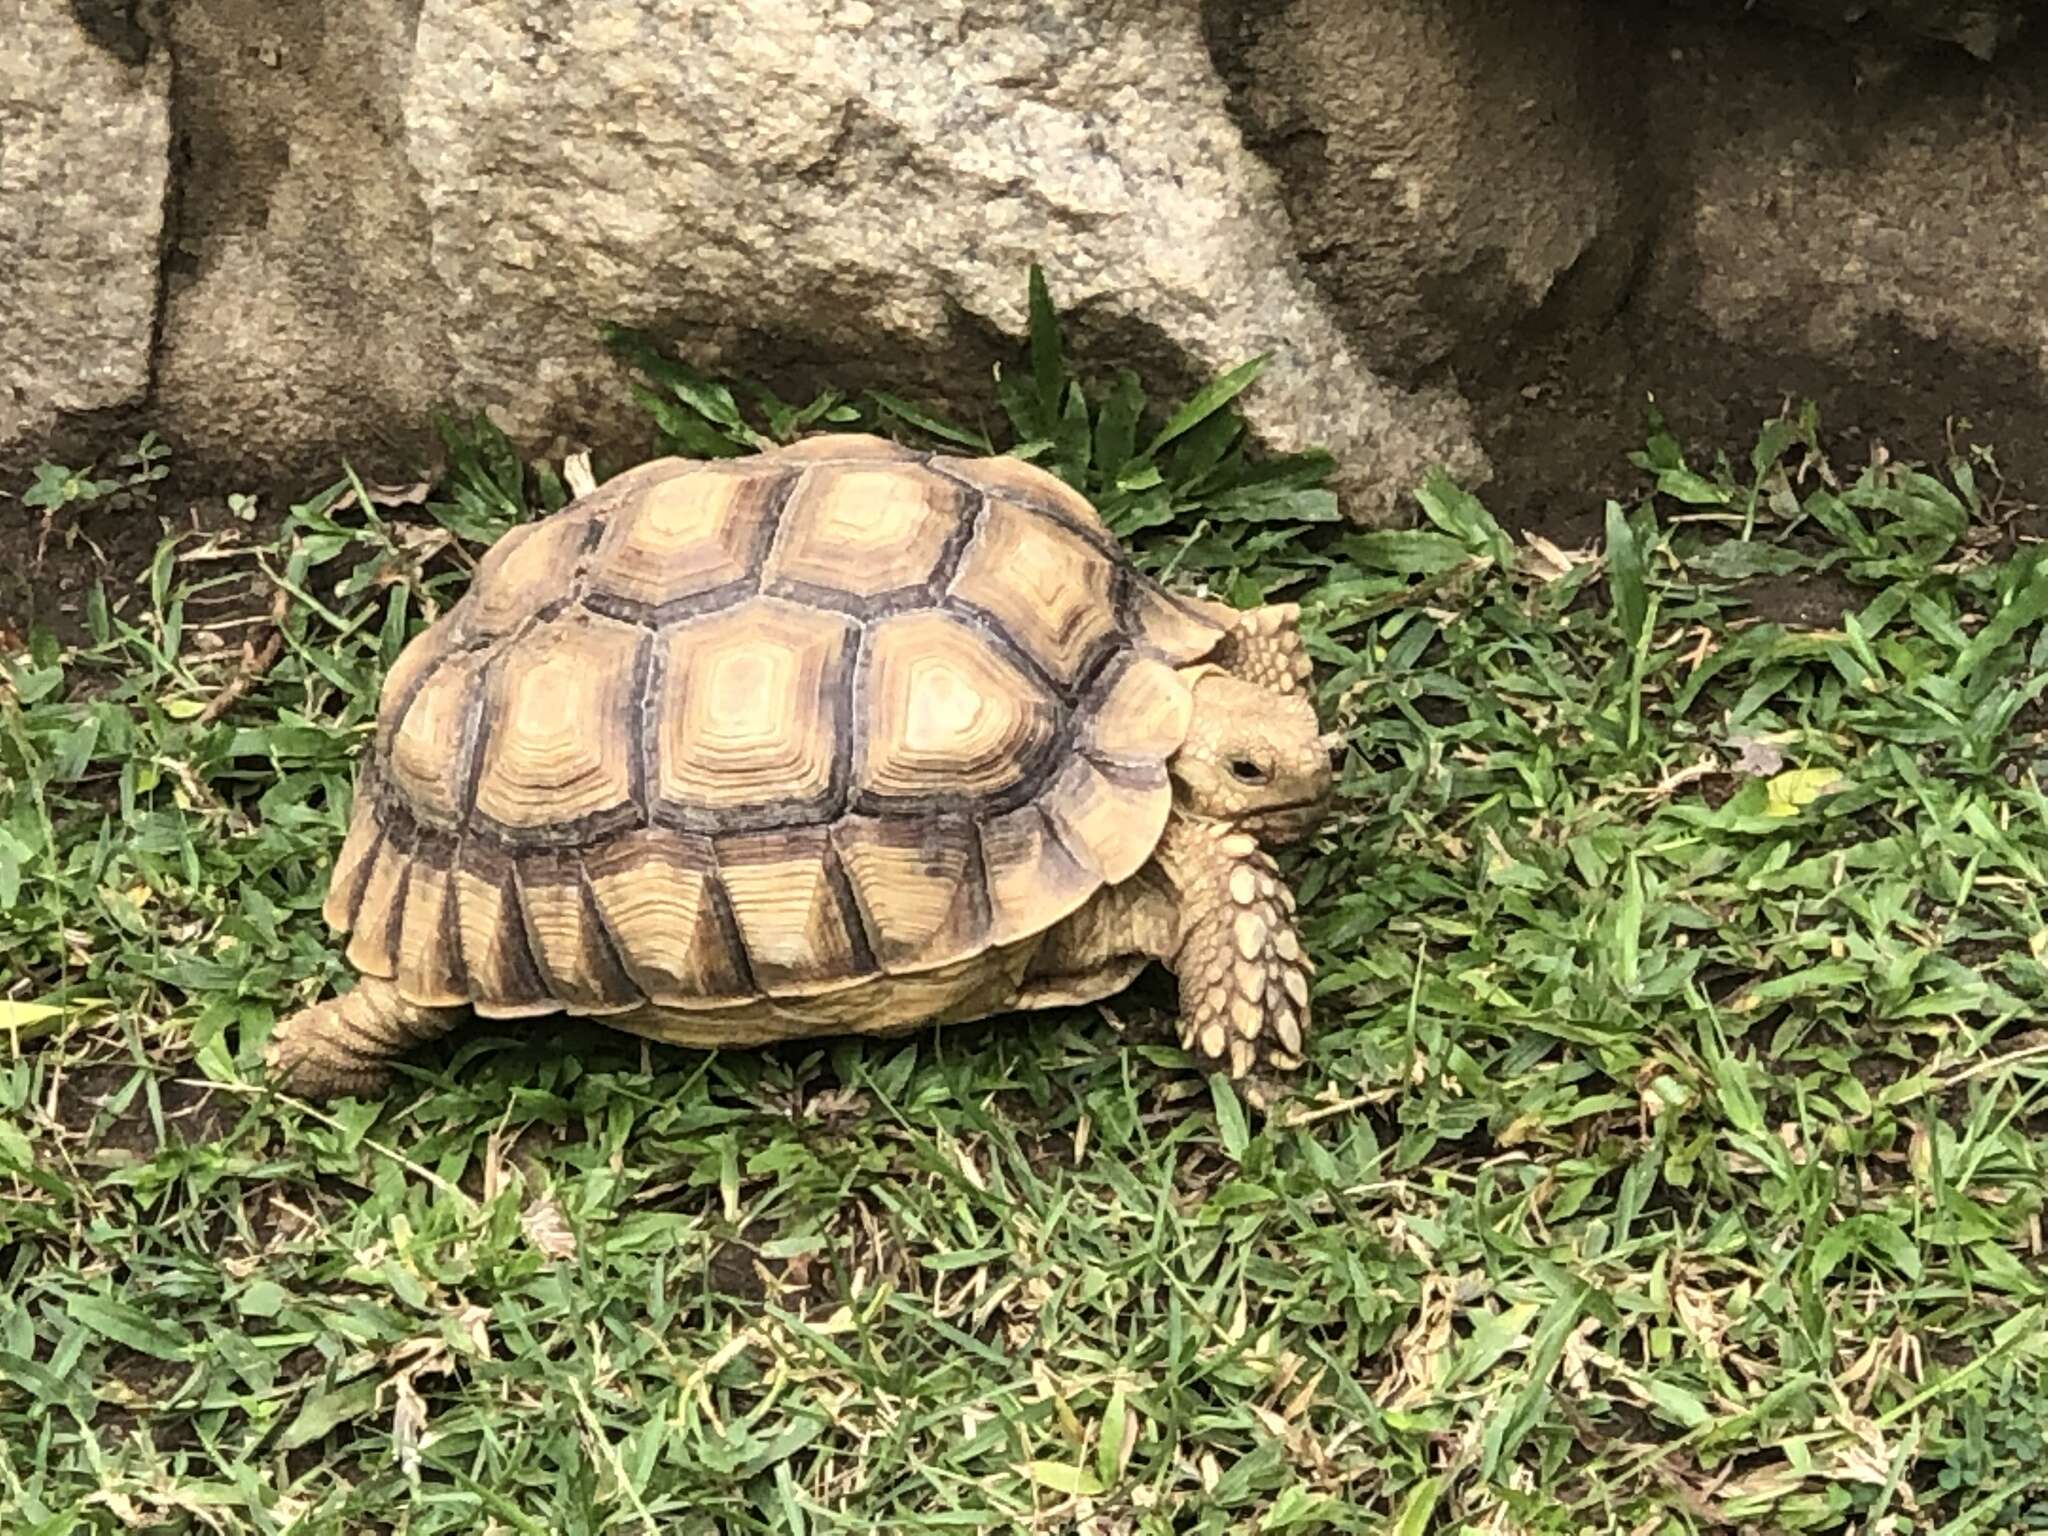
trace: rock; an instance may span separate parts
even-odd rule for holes
[[[271,484],[333,473],[345,453],[365,471],[397,472],[432,454],[429,414],[445,402],[454,372],[444,314],[448,300],[429,268],[427,218],[406,153],[401,104],[414,61],[411,23],[417,0],[357,0],[343,8],[317,0],[180,0],[165,16],[180,82],[180,215],[167,280],[155,413],[186,458]]]
[[[2018,37],[2027,24],[2029,12],[2040,8],[2033,0],[1763,0],[1768,10],[1802,23],[1841,33],[1873,27],[1954,43],[1987,61]]]
[[[1022,335],[1026,265],[1041,262],[1091,361],[1124,360],[1183,384],[1269,351],[1274,365],[1245,403],[1256,429],[1276,447],[1325,442],[1344,463],[1348,510],[1367,521],[1389,517],[1429,464],[1444,461],[1471,480],[1484,471],[1460,402],[1445,392],[1406,393],[1379,380],[1300,265],[1278,185],[1236,127],[1192,7],[1127,0],[904,0],[889,6],[766,0],[744,7],[692,0],[424,0],[402,96],[404,142],[440,302],[430,345],[446,358],[454,396],[487,404],[523,436],[586,426],[620,396],[614,370],[592,339],[606,318],[656,330],[694,356],[744,365],[878,361],[880,378],[912,374],[945,397],[983,401],[995,337]]]
[[[1788,48],[1786,27],[1769,18],[1731,27],[1716,7],[1676,15],[1642,54],[1649,143],[1657,145],[1666,187],[1656,218],[1656,237],[1621,311],[1550,346],[1507,351],[1491,376],[1469,380],[1485,442],[1504,482],[1495,510],[1566,540],[1598,537],[1601,495],[1634,492],[1621,455],[1643,443],[1647,400],[1701,453],[1726,448],[1741,462],[1761,423],[1790,403],[1812,398],[1846,461],[1873,439],[1899,455],[1940,462],[1955,446],[1992,445],[2008,503],[2048,500],[2048,270],[2037,238],[2048,171],[2048,74],[2018,58],[1989,68],[1956,48],[1874,51],[1857,42],[1807,35]]]
[[[1302,256],[1371,368],[1401,380],[1419,379],[1439,363],[1489,357],[1507,333],[1538,312],[1557,322],[1610,312],[1627,284],[1648,202],[1631,170],[1643,156],[1630,93],[1616,89],[1633,56],[1611,8],[1563,0],[1542,6],[1541,25],[1519,0],[1267,0],[1215,25],[1216,43],[1248,124],[1248,138],[1279,167]]]
[[[109,8],[63,0],[0,0],[0,214],[0,455],[35,454],[35,439],[63,417],[139,405],[148,390],[168,173],[170,59],[139,29],[116,14],[88,29],[81,21]]]
[[[1645,305],[1693,311],[1731,345],[1772,347],[1826,360],[1843,374],[1891,375],[1898,338],[1916,338],[1952,351],[2018,354],[2038,381],[2048,378],[2048,313],[2041,303],[2048,275],[2036,235],[2048,162],[2048,81],[2035,74],[1988,78],[1968,60],[1914,70],[1904,89],[1863,89],[1847,70],[1817,90],[1812,72],[1764,38],[1735,36],[1703,26],[1675,33],[1666,89],[1652,91],[1659,141],[1692,144],[1691,174],[1664,213],[1666,237],[1642,287]]]

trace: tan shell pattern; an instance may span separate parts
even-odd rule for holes
[[[716,1008],[761,997],[799,997],[947,965],[1043,931],[1151,857],[1171,805],[1165,764],[1188,730],[1188,694],[1173,670],[1214,650],[1222,631],[1130,567],[1084,497],[1023,461],[919,455],[877,438],[839,434],[744,460],[642,464],[557,514],[512,531],[488,552],[466,597],[407,646],[388,677],[348,836],[332,875],[325,915],[350,938],[348,961],[424,1005],[472,1004],[488,1015]]]

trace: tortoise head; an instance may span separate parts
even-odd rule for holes
[[[1188,736],[1170,764],[1178,804],[1192,815],[1236,825],[1270,843],[1290,843],[1308,835],[1320,823],[1332,784],[1341,737],[1323,734],[1312,704],[1301,694],[1272,691],[1209,666],[1185,669],[1194,697]]]

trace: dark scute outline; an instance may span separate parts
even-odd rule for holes
[[[951,477],[937,476],[951,503],[944,511],[954,519],[934,557],[931,570],[920,579],[873,594],[857,594],[830,584],[786,576],[768,577],[762,564],[762,593],[822,609],[838,612],[863,621],[937,606],[953,576],[962,554],[980,525],[988,500],[985,495]],[[825,467],[866,472],[904,468],[910,461],[838,461],[807,466],[806,475]],[[778,544],[787,527],[788,502],[783,508],[784,524],[778,531]]]
[[[743,806],[713,809],[671,800],[659,793],[658,763],[651,764],[645,825],[672,831],[716,835],[829,824],[847,812],[855,760],[851,724],[861,719],[856,681],[865,652],[866,629],[856,621],[843,627],[838,651],[819,678],[819,729],[831,724],[833,747],[825,789],[810,799],[766,800]],[[659,726],[643,733],[643,750],[650,758],[659,757]],[[665,681],[669,636],[662,633],[662,670]],[[772,593],[759,596],[780,601]]]
[[[849,873],[844,867],[834,840],[827,832],[820,851],[825,879],[840,912],[842,925],[848,936],[852,953],[852,967],[843,979],[855,979],[879,974],[881,969],[874,945],[874,938]]]
[[[953,467],[974,462],[955,456],[934,456],[929,466],[934,473],[979,492],[992,500],[999,500],[1047,517],[1066,531],[1084,540],[1119,564],[1128,564],[1129,554],[1106,529],[1091,526],[1079,519],[1071,510],[1012,487],[981,482],[970,473]]]
[[[643,738],[630,742],[625,765],[627,784],[625,797],[621,804],[538,827],[513,827],[480,810],[476,796],[486,764],[490,723],[508,707],[499,694],[499,670],[516,644],[529,638],[531,625],[494,655],[478,674],[489,679],[482,686],[481,701],[470,716],[478,728],[469,752],[464,797],[465,817],[459,830],[511,851],[588,847],[597,841],[646,824],[643,804],[649,796],[646,782],[640,779]],[[644,632],[634,637],[634,655],[627,674],[627,714],[631,714],[631,690],[640,675],[641,648],[648,641]]]
[[[1130,638],[1130,627],[1120,603],[1133,571],[1126,558],[1119,554],[1106,559],[1109,570],[1109,625],[1079,657],[1072,683],[1061,683],[1033,653],[1017,642],[997,616],[968,597],[943,588],[934,605],[946,611],[972,615],[1010,644],[1012,650],[1031,659],[1033,673],[1047,682],[1063,700],[1071,702],[1085,679],[1107,653],[1113,652]],[[1005,497],[1003,505],[1028,513],[1039,513],[1043,509]],[[983,532],[987,518],[977,518],[976,534]],[[1059,523],[1061,532],[1074,532],[1063,523]],[[948,589],[959,579],[957,569]],[[983,510],[996,504],[991,498]]]
[[[945,607],[933,610],[972,630],[1041,690],[1055,709],[1054,727],[1038,750],[1021,758],[1018,776],[1010,785],[992,793],[937,793],[918,795],[889,795],[853,785],[846,809],[858,815],[906,817],[948,813],[991,816],[1017,808],[1040,793],[1051,776],[1051,765],[1068,754],[1075,736],[1075,713],[1063,692],[1004,633],[992,617],[966,604],[956,608],[950,598]],[[863,668],[859,696],[864,705],[873,686],[871,668]],[[856,716],[864,726],[872,710],[861,708]]]
[[[753,525],[738,555],[739,575],[717,585],[651,604],[613,591],[590,591],[601,572],[612,568],[619,558],[617,551],[603,559],[603,536],[596,540],[577,576],[576,599],[591,611],[613,619],[658,629],[678,621],[734,606],[760,590],[762,569],[801,471],[765,469],[754,474],[723,476],[740,481],[730,513],[737,519],[752,518]],[[687,474],[653,482],[656,486],[691,477]],[[759,507],[749,506],[741,497],[758,497]],[[609,536],[611,525],[607,519],[603,533]]]

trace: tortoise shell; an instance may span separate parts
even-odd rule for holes
[[[736,461],[652,461],[497,541],[465,596],[405,648],[390,672],[324,913],[350,940],[347,960],[422,1005],[471,1004],[484,1015],[722,1008],[751,1000],[806,997],[954,964],[1041,933],[1150,858],[1171,808],[1167,763],[1188,731],[1189,691],[1174,669],[1211,653],[1223,631],[1131,567],[1085,498],[1023,461],[918,454],[877,438],[840,434]]]

